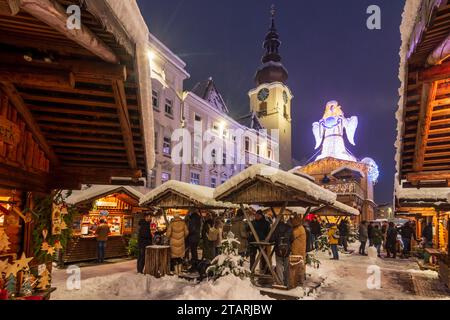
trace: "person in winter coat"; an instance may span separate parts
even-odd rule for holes
[[[368,229],[368,233],[369,247],[373,246],[374,227],[374,226],[373,222],[369,222],[367,229]]]
[[[306,278],[306,274],[307,250],[307,233],[303,225],[303,220],[301,216],[296,216],[290,219],[290,223],[293,228],[293,240],[291,250],[291,255],[301,256],[303,260],[303,264],[300,272],[299,273],[299,283],[304,283]]]
[[[260,241],[264,242],[270,230],[270,223],[265,217],[262,211],[258,210],[255,214],[255,218],[253,222],[253,225],[256,232]],[[251,232],[248,239],[249,245],[248,249],[250,257],[250,268],[252,269],[255,262],[258,250],[256,245],[252,245],[252,242],[257,242],[254,236]],[[260,267],[261,270],[265,269],[265,265],[264,260],[261,260]]]
[[[424,239],[424,247],[427,248],[432,248],[433,246],[433,230],[432,223],[430,222],[423,228],[422,232],[422,236]]]
[[[108,237],[110,233],[110,229],[108,225],[104,219],[100,219],[100,223],[95,232],[96,236],[97,244],[97,262],[100,263],[104,263],[105,253],[106,244],[108,240]]]
[[[148,213],[144,214],[144,218],[139,221],[138,240],[138,247],[137,270],[138,273],[143,273],[145,265],[145,255],[146,247],[152,244],[152,237],[150,225],[151,219],[151,215]]]
[[[345,252],[349,251],[348,250],[348,241],[349,231],[350,227],[347,220],[345,219],[341,221],[338,227],[340,237],[339,240],[340,245],[343,246]]]
[[[272,236],[270,241],[274,243],[274,247],[276,258],[276,272],[281,282],[286,286],[288,286],[289,276],[289,256],[291,252],[291,246],[294,239],[292,226],[284,221],[284,219],[282,219],[277,226]]]
[[[185,240],[188,236],[189,232],[186,224],[182,218],[176,213],[173,220],[169,224],[166,234],[169,239],[170,243],[171,255],[172,262],[175,267],[175,272],[177,275],[181,273],[181,265],[182,259],[185,254]]]
[[[396,258],[397,250],[397,237],[398,233],[393,222],[390,222],[386,233],[386,248],[387,256],[385,257],[390,258],[391,256],[395,259]]]
[[[381,259],[381,248],[383,240],[383,235],[379,225],[375,225],[373,229],[373,236],[372,241],[373,245],[377,250],[377,254]]]
[[[322,233],[321,228],[320,221],[319,223],[318,218],[315,218],[314,220],[310,222],[310,227],[312,238],[312,240],[314,244],[314,248],[317,250],[318,250],[319,244],[318,240]]]
[[[401,235],[404,248],[403,251],[403,255],[405,256],[409,256],[411,249],[411,244],[412,238],[416,240],[417,242],[417,239],[415,231],[411,226],[410,222],[406,222],[400,229],[399,227],[399,234]]]
[[[200,241],[201,231],[201,225],[202,223],[200,214],[198,210],[194,209],[189,213],[187,217],[188,234],[188,243],[191,254],[191,262],[193,265],[198,262],[198,256],[197,249]]]
[[[381,229],[383,237],[383,248],[386,249],[386,238],[387,234],[388,224],[387,222],[383,222]]]
[[[224,225],[223,221],[219,218],[216,218],[214,225],[214,226],[217,230],[218,234],[217,239],[215,242],[215,256],[216,256],[222,253],[221,251],[223,238],[223,229]]]
[[[330,259],[335,260],[339,260],[338,246],[339,242],[338,228],[337,228],[336,224],[332,224],[327,233],[329,245],[330,245],[333,257]]]
[[[238,251],[241,256],[245,256],[247,252],[248,240],[249,234],[247,224],[244,220],[244,212],[240,209],[239,209],[236,215],[231,221],[231,231],[234,235],[236,240],[240,242],[238,249]]]
[[[362,221],[359,226],[359,239],[360,243],[359,252],[360,255],[367,255],[365,252],[366,245],[368,238],[368,232],[367,221]]]
[[[218,231],[214,227],[214,221],[209,213],[203,218],[203,223],[201,235],[202,235],[203,251],[202,258],[207,260],[212,261],[215,256],[215,247],[218,235]]]

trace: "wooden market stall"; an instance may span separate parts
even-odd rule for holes
[[[106,0],[87,0],[82,2],[74,0],[0,0],[0,233],[1,239],[0,260],[10,262],[19,256],[33,257],[36,251],[33,230],[43,227],[36,222],[43,216],[32,213],[36,199],[53,194],[51,189],[79,189],[82,184],[110,184],[119,179],[125,183],[139,183],[139,178],[147,176],[153,166],[153,139],[149,63],[145,48],[148,40],[148,30],[135,2],[123,3]],[[80,11],[81,18],[73,29],[67,27],[68,16],[67,8],[75,4]],[[46,242],[55,230],[46,230],[42,235],[43,247],[51,257],[55,247],[62,244]],[[17,275],[17,285],[15,289],[19,290],[21,280],[20,271]],[[40,261],[35,256],[30,265],[36,265]],[[41,288],[48,288],[50,282],[46,282]],[[42,223],[48,223],[53,213]],[[59,217],[62,212],[55,210]],[[63,215],[68,213],[63,207]]]
[[[260,164],[252,166],[233,177],[223,184],[217,187],[214,192],[214,198],[219,201],[224,201],[234,203],[241,206],[248,205],[254,205],[270,207],[273,214],[276,218],[266,239],[259,239],[258,235],[255,230],[246,210],[244,210],[250,228],[256,240],[255,244],[258,248],[258,252],[256,261],[251,271],[252,280],[257,279],[268,278],[273,281],[274,285],[283,286],[279,278],[272,268],[269,268],[270,275],[256,273],[256,268],[261,258],[263,259],[268,266],[272,265],[273,250],[266,250],[272,246],[270,240],[272,235],[283,216],[287,207],[316,207],[322,205],[333,205],[336,201],[336,194],[319,186],[307,178]]]
[[[180,216],[184,216],[188,213],[190,209],[196,209],[200,211],[221,210],[230,210],[234,211],[240,206],[227,202],[218,201],[213,198],[214,189],[209,187],[194,185],[174,180],[171,180],[154,189],[142,197],[140,202],[140,206],[145,207],[155,207],[161,209],[160,214],[163,221],[159,222],[167,225],[172,215],[176,212],[180,214]],[[147,249],[146,256],[146,263],[145,272],[156,275],[161,275],[160,270],[168,271],[166,264],[170,263],[168,259],[163,259],[164,265],[162,268],[159,263],[152,263],[159,268],[150,268],[150,262],[154,260],[149,256],[161,256],[166,257],[170,255],[158,253],[164,249],[169,251],[168,247],[164,248],[160,246],[151,246]]]
[[[445,239],[441,237],[447,227],[441,223],[448,220],[447,209],[441,205],[447,203],[447,195],[450,191],[450,133],[449,127],[450,107],[449,93],[450,83],[450,21],[448,17],[450,10],[450,4],[448,0],[419,1],[416,6],[407,6],[401,28],[402,34],[400,77],[402,84],[400,91],[401,97],[396,117],[398,121],[398,135],[396,145],[397,174],[395,196],[396,215],[414,218],[420,235],[423,221],[433,222],[433,249],[441,251],[440,259],[443,261],[442,265],[450,266],[448,246],[444,245]],[[450,279],[447,275],[444,280],[450,286]],[[439,195],[444,197],[439,199]]]
[[[139,207],[139,201],[143,194],[134,188],[129,186],[107,186],[95,185],[81,191],[75,191],[67,198],[66,203],[76,206],[78,214],[73,217],[72,234],[72,239],[68,244],[63,256],[61,257],[63,263],[69,263],[94,260],[97,258],[97,253],[95,231],[100,219],[105,219],[109,226],[111,231],[106,248],[105,254],[105,258],[114,258],[127,256],[127,248],[129,239],[133,233],[137,232],[138,217],[143,212],[143,208]]]

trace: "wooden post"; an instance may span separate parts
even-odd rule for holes
[[[169,274],[170,270],[170,246],[146,246],[145,263],[145,274],[149,274],[155,277],[161,277]]]

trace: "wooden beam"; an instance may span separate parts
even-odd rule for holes
[[[120,62],[115,53],[100,39],[90,30],[82,24],[80,29],[72,29],[67,28],[67,21],[68,17],[65,8],[57,2],[53,0],[21,0],[21,4],[20,8],[58,31],[68,38],[74,41],[91,52],[98,56],[105,61],[116,64]]]
[[[416,172],[407,174],[406,177],[407,181],[413,182],[416,181],[438,180],[445,180],[450,179],[450,171],[434,171],[428,172],[424,171],[422,172]]]
[[[429,134],[433,108],[432,103],[435,100],[437,87],[437,82],[429,83],[428,82],[423,84],[421,100],[421,104],[419,116],[418,126],[415,149],[414,153],[413,170],[416,171],[422,171],[425,155],[425,150]]]
[[[430,82],[434,81],[443,80],[450,78],[450,62],[445,62],[445,63],[425,69],[419,73],[419,81],[424,82]]]
[[[58,57],[54,59],[50,62],[44,61],[44,55],[42,54],[31,53],[31,61],[27,61],[24,56],[25,50],[23,53],[19,52],[0,52],[0,61],[4,64],[8,65],[13,64],[16,66],[25,67],[32,67],[48,69],[61,69],[65,71],[69,71],[73,73],[75,77],[86,77],[101,80],[119,80],[126,81],[128,76],[127,73],[127,69],[125,65],[114,64],[105,62],[96,61],[92,61],[84,59],[70,59]]]
[[[128,160],[130,168],[135,169],[137,168],[136,153],[135,155],[133,136],[132,131],[132,127],[130,121],[128,110],[125,90],[124,85],[122,81],[113,81],[112,84],[114,94],[116,102],[123,139],[125,146]]]
[[[73,74],[69,71],[53,70],[46,68],[20,67],[13,64],[0,64],[0,82],[8,82],[18,84],[32,84],[39,87],[48,88],[56,87],[65,88],[73,88],[75,85],[75,79]]]
[[[0,82],[0,87],[8,97],[23,120],[27,126],[28,130],[32,133],[34,138],[45,153],[48,158],[53,165],[58,166],[59,162],[57,156],[47,142],[37,123],[32,114],[17,91],[14,85],[8,82]]]

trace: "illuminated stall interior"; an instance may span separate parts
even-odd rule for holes
[[[73,237],[69,244],[66,252],[63,258],[64,263],[69,263],[79,261],[86,261],[96,259],[96,248],[95,231],[101,220],[105,220],[109,226],[110,230],[110,234],[106,251],[106,258],[122,257],[127,255],[126,247],[129,239],[134,232],[137,232],[138,221],[143,210],[139,206],[139,200],[142,195],[139,191],[132,187],[104,186],[91,186],[90,188],[80,191],[76,191],[67,199],[68,203],[75,205],[79,214],[74,217],[72,227]]]

